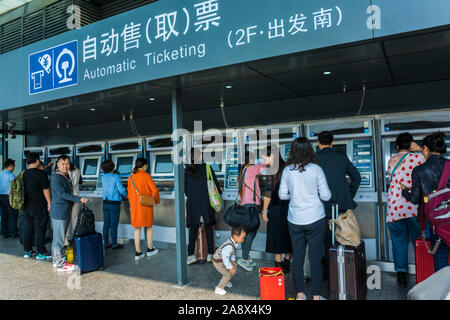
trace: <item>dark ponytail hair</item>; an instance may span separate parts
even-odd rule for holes
[[[139,170],[140,169],[144,166],[147,165],[147,160],[144,158],[137,158],[136,161],[136,163],[134,168],[132,172],[134,174],[136,174]]]
[[[446,153],[446,149],[447,149],[445,141],[445,134],[442,132],[436,132],[432,134],[425,137],[422,142],[422,146],[427,146],[431,153],[432,152],[436,152],[441,154],[442,155]]]
[[[274,185],[276,186],[281,181],[281,177],[284,169],[286,165],[286,163],[283,158],[280,152],[279,146],[275,146],[270,145],[267,149],[267,156],[271,156],[273,153],[274,157],[278,157],[278,170],[276,174],[275,173]]]
[[[287,162],[287,166],[294,165],[293,170],[298,170],[302,173],[304,171],[306,166],[310,163],[319,164],[318,156],[313,150],[311,142],[306,137],[300,137],[293,140],[291,147],[289,158]]]

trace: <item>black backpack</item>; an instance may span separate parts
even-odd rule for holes
[[[91,210],[84,205],[83,205],[79,213],[77,222],[74,233],[77,237],[95,234],[96,233],[95,228],[95,217],[92,210]]]

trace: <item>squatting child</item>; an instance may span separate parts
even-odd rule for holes
[[[231,288],[232,286],[230,280],[235,276],[236,272],[236,262],[235,256],[237,245],[242,243],[246,236],[246,232],[243,226],[239,225],[234,225],[231,232],[231,237],[218,248],[215,253],[213,257],[213,264],[217,271],[223,275],[218,285],[215,289],[215,293],[221,295],[226,294],[225,287]]]

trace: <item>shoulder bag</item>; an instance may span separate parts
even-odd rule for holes
[[[227,209],[224,215],[224,219],[225,223],[232,227],[235,225],[241,225],[245,227],[248,232],[256,231],[259,227],[260,223],[258,206],[250,204],[248,205],[240,205],[236,198],[235,203]],[[239,188],[238,195],[242,187],[247,169],[244,169]],[[256,194],[254,190],[253,195],[253,199],[256,200]],[[256,179],[255,181],[255,187],[256,185]]]
[[[222,198],[216,185],[214,181],[210,165],[206,163],[207,179],[207,185],[210,203],[211,207],[216,211],[214,212],[219,212],[221,211],[223,207],[223,203]]]

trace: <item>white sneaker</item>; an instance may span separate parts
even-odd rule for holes
[[[146,255],[148,256],[146,257],[150,257],[156,255],[158,253],[158,249],[155,249],[153,246],[152,250],[147,249]]]
[[[75,270],[75,266],[72,264],[66,263],[63,267],[59,268],[57,268],[57,271],[64,272],[71,272]]]
[[[212,262],[213,260],[213,254],[208,254],[207,256],[207,260],[205,261],[209,262]]]
[[[229,281],[226,285],[226,287],[231,288],[232,288],[232,283],[230,282]]]
[[[135,253],[135,261],[141,260],[141,259],[145,257],[145,253]]]
[[[227,292],[225,290],[218,287],[215,288],[215,293],[221,295],[225,295]]]
[[[187,260],[187,264],[189,265],[197,262],[197,260],[195,256],[196,255],[190,255],[192,256],[188,256]]]

